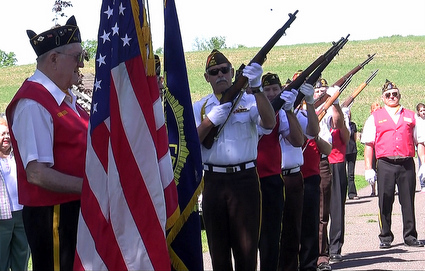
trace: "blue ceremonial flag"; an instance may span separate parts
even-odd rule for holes
[[[202,189],[202,164],[199,140],[194,119],[186,66],[177,13],[174,0],[166,0],[164,4],[164,23],[165,27],[164,44],[164,72],[165,86],[164,103],[170,150],[173,159],[174,177],[177,185],[179,204],[181,215],[168,233],[167,238],[172,265],[175,270],[203,270],[200,218],[196,209],[197,199]]]

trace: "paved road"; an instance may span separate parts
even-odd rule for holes
[[[370,197],[371,188],[369,186],[358,191],[359,200],[347,200],[346,207],[346,224],[345,242],[342,250],[343,262],[332,264],[332,270],[425,270],[425,248],[412,248],[404,246],[402,235],[402,222],[400,206],[397,195],[395,199],[392,218],[392,229],[395,236],[392,248],[385,250],[379,249],[379,241],[378,236],[379,232],[378,217],[378,197]],[[420,193],[420,188],[418,183],[417,188],[417,192],[415,196],[416,222],[419,240],[425,241],[425,193]],[[209,254],[204,252],[204,264],[205,270],[212,270]],[[357,175],[363,175],[364,161],[358,161],[356,172]]]

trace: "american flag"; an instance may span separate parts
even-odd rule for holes
[[[166,228],[170,228],[179,214],[178,201],[166,131],[164,115],[156,79],[150,32],[144,3],[140,0],[104,0],[102,4],[96,60],[96,73],[94,85],[87,148],[86,169],[83,183],[74,270],[171,270],[166,240]]]
[[[202,188],[202,162],[200,145],[193,113],[185,60],[176,8],[174,0],[166,0],[164,4],[164,23],[165,27],[164,44],[164,70],[166,91],[164,97],[164,103],[169,141],[171,154],[173,158],[174,176],[178,191],[179,205],[182,212],[175,224],[167,234],[167,239],[173,270],[203,270],[203,265],[200,218],[196,208],[197,200]]]

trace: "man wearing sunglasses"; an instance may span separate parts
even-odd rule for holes
[[[417,234],[415,216],[415,207],[414,205],[416,184],[415,165],[413,158],[415,155],[415,144],[417,144],[418,152],[418,157],[422,162],[425,157],[424,147],[425,137],[423,124],[415,121],[415,113],[405,108],[400,105],[401,94],[398,88],[393,82],[387,80],[382,89],[382,97],[385,107],[374,111],[370,117],[366,120],[362,137],[362,141],[365,145],[364,158],[365,156],[365,178],[372,184],[378,179],[378,186],[380,230],[379,236],[381,249],[387,249],[391,247],[394,236],[391,230],[391,219],[392,207],[395,197],[395,185],[397,185],[399,201],[402,207],[403,231],[403,238],[406,246],[417,247],[423,247],[424,243],[417,239]],[[372,168],[372,159],[374,146],[377,160],[377,173]]]
[[[87,139],[88,115],[76,102],[76,97],[70,90],[71,86],[78,83],[79,69],[84,67],[80,32],[73,15],[64,26],[59,26],[39,34],[27,29],[28,38],[37,56],[37,68],[34,74],[25,81],[14,97],[6,110],[17,166],[19,203],[23,204],[23,220],[27,237],[31,249],[33,270],[72,270],[75,252],[81,189],[83,180]]]
[[[258,63],[252,63],[244,68],[242,75],[248,79],[253,95],[243,94],[233,107],[231,102],[220,104],[220,99],[223,92],[232,85],[234,70],[229,60],[219,50],[213,50],[207,59],[204,77],[213,89],[213,93],[194,103],[193,109],[199,137],[201,143],[214,126],[224,125],[221,132],[209,150],[201,145],[202,159],[204,167],[203,216],[212,262],[213,270],[232,270],[232,252],[236,270],[255,270],[257,266],[257,248],[259,236],[261,211],[260,204],[261,199],[258,176],[256,168],[257,148],[258,143],[257,124],[271,132],[275,125],[276,121],[273,108],[261,89],[261,82],[262,68]]]

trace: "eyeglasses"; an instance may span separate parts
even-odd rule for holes
[[[228,66],[224,67],[223,67],[216,69],[208,70],[207,73],[212,76],[214,76],[218,75],[219,71],[223,72],[221,73],[223,74],[227,74],[230,70],[231,68]]]
[[[68,54],[60,52],[57,51],[58,54],[60,54],[68,56],[74,57],[78,64],[79,63],[80,63],[84,61],[84,52],[82,52],[76,55]]]
[[[388,99],[392,96],[391,95],[396,98],[398,97],[398,92],[387,92],[389,93],[385,93],[385,98]]]

